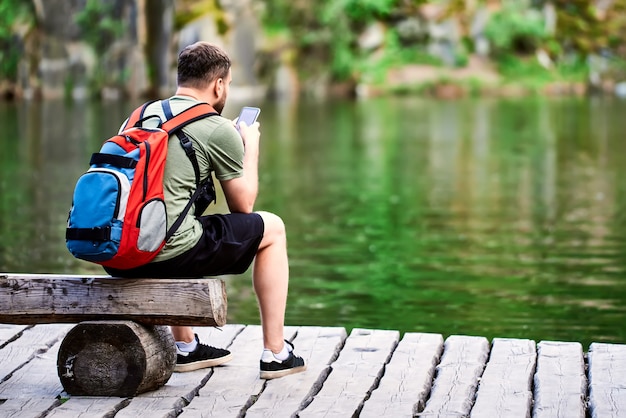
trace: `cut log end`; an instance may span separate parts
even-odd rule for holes
[[[87,396],[132,396],[161,387],[168,381],[173,371],[176,360],[175,342],[167,326],[148,326],[129,321],[95,321],[80,323],[69,331],[60,347],[57,360],[57,371],[65,391],[72,395]]]

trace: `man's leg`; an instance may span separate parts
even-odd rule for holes
[[[305,360],[293,354],[293,344],[285,344],[283,331],[288,289],[289,273],[285,227],[283,222],[278,216],[265,212],[259,212],[264,222],[264,231],[263,238],[258,248],[253,270],[253,283],[259,306],[263,332],[264,348],[261,360],[261,368],[260,377],[264,379],[271,379],[306,370]]]
[[[183,326],[170,326],[172,334],[176,342],[177,352],[177,362],[174,371],[181,372],[190,371],[207,367],[214,367],[229,361],[232,359],[232,354],[227,350],[213,347],[200,343],[191,327]]]
[[[195,337],[192,327],[184,326],[171,326],[170,328],[175,341],[179,342],[183,342],[190,343],[194,341]]]
[[[259,304],[263,332],[264,346],[276,353],[280,352],[284,345],[284,338],[283,331],[288,289],[289,273],[285,227],[281,218],[268,212],[258,212],[264,220],[264,234],[255,259],[253,271],[253,283]]]

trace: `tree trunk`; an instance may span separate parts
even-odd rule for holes
[[[160,98],[165,94],[168,87],[168,72],[170,64],[170,41],[173,31],[173,19],[174,5],[172,0],[153,0],[145,10],[146,22],[146,55],[148,63],[148,71],[149,85],[147,95],[151,98]]]

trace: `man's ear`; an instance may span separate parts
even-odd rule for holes
[[[214,89],[215,96],[219,98],[223,92],[224,90],[224,82],[223,78],[220,77],[215,80]]]

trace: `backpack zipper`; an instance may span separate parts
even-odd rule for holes
[[[144,142],[145,146],[146,158],[144,170],[143,185],[143,190],[142,201],[145,202],[147,194],[148,188],[148,170],[150,162],[150,158],[151,152],[150,145],[148,142]]]
[[[119,176],[125,175],[115,170],[103,168],[92,168],[82,175],[84,176],[89,174],[98,173],[105,173],[114,177],[117,183],[118,187],[118,196],[116,199],[114,211],[113,216],[114,219],[119,219],[121,198],[123,193],[122,191],[123,189],[121,180]]]

